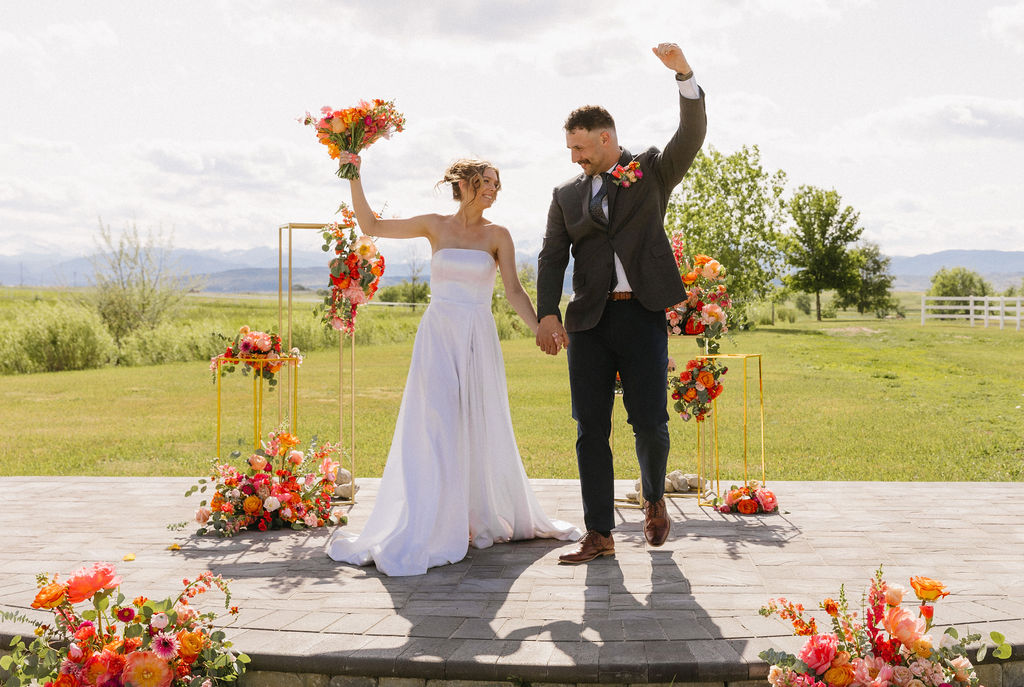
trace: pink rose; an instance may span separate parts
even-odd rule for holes
[[[265,468],[267,464],[267,460],[264,457],[257,454],[253,454],[248,460],[249,465],[254,471],[258,472],[262,472]]]
[[[728,513],[732,512],[730,506],[726,504],[721,505],[717,507],[718,512],[723,513]]]
[[[318,526],[318,522],[317,518],[315,514],[309,511],[303,518],[305,524],[310,527],[314,527]]]
[[[97,563],[90,566],[83,567],[70,575],[67,585],[67,598],[72,603],[77,603],[91,597],[95,594],[106,589],[116,588],[121,583],[121,578],[117,576],[114,567],[108,563]]]
[[[829,667],[838,650],[838,637],[832,633],[823,635],[811,635],[799,653],[798,657],[818,674],[824,673]]]
[[[716,322],[725,324],[726,319],[726,315],[722,308],[717,304],[713,303],[709,303],[704,306],[701,311],[701,322],[706,325],[714,324]]]
[[[169,623],[169,617],[164,613],[160,612],[153,615],[150,620],[150,626],[158,630],[165,629]]]
[[[955,679],[959,682],[968,682],[969,678],[970,672],[973,667],[971,663],[967,657],[959,655],[949,661],[955,672]]]
[[[885,615],[883,622],[885,629],[907,647],[913,647],[916,641],[924,634],[925,628],[924,621],[916,617],[906,609],[900,606],[889,607]]]
[[[196,523],[202,524],[206,523],[210,517],[211,513],[210,509],[206,507],[201,507],[197,509],[195,516]]]
[[[777,509],[777,500],[774,493],[764,488],[760,488],[755,491],[754,496],[765,512],[771,512]]]
[[[301,464],[304,460],[304,456],[302,452],[296,450],[292,450],[288,456],[288,461],[292,464],[297,466]]]

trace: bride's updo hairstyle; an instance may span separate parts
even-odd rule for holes
[[[460,159],[453,163],[446,171],[443,178],[437,185],[451,184],[453,199],[462,203],[463,199],[459,184],[459,180],[465,180],[473,190],[473,196],[465,200],[472,201],[475,197],[483,183],[483,176],[487,169],[494,169],[497,176],[496,190],[500,190],[501,186],[499,171],[494,165],[486,161],[477,159]]]

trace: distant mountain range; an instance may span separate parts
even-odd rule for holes
[[[203,290],[217,292],[276,292],[278,287],[278,256],[276,250],[269,248],[254,248],[246,250],[226,251],[182,249],[172,250],[171,261],[179,272],[198,277]],[[912,256],[891,256],[890,271],[896,277],[894,288],[898,290],[927,290],[931,276],[941,268],[964,267],[980,274],[1000,292],[1012,285],[1019,286],[1024,278],[1024,251],[950,250]],[[89,284],[93,273],[92,260],[86,257],[69,258],[45,254],[27,254],[16,256],[0,256],[0,285],[84,287]],[[327,281],[326,271],[327,255],[321,251],[296,251],[292,257],[293,285],[312,289],[323,288]],[[389,262],[383,281],[384,286],[408,280],[414,268],[409,263]],[[537,253],[517,253],[517,262],[536,266]],[[429,277],[429,263],[422,265],[421,279]]]

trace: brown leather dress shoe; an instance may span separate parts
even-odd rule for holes
[[[664,544],[670,532],[671,522],[668,517],[665,499],[663,498],[655,502],[644,501],[643,509],[645,515],[644,532],[647,542],[652,546],[658,547]]]
[[[563,564],[578,564],[590,561],[601,556],[615,555],[614,542],[612,536],[606,537],[595,531],[587,531],[578,543],[578,547],[574,550],[559,556],[559,562]]]

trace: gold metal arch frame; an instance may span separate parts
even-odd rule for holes
[[[278,228],[278,330],[287,333],[286,341],[289,352],[292,347],[293,284],[293,252],[294,232],[313,230],[321,232],[327,223],[289,223]],[[352,488],[350,497],[337,499],[349,505],[355,505],[355,430],[356,426],[355,413],[355,333],[349,335],[350,360],[349,437],[349,446],[350,470],[352,477]],[[344,343],[347,335],[339,331],[339,376],[338,381],[339,445],[344,444],[345,428],[344,395]],[[284,236],[287,231],[287,302],[285,305],[285,243]]]

